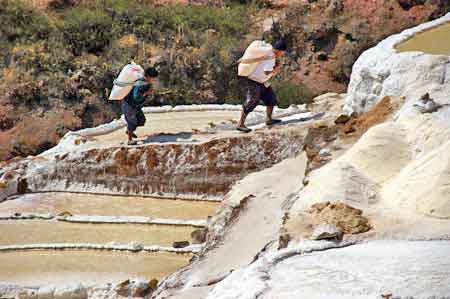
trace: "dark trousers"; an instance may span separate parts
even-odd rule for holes
[[[145,125],[146,119],[144,114],[141,108],[138,108],[131,105],[125,101],[123,101],[121,106],[123,114],[124,114],[127,125],[127,128],[129,132],[133,132],[135,131],[137,127]]]
[[[277,99],[275,93],[271,87],[267,87],[263,84],[246,78],[247,86],[248,86],[247,91],[246,98],[243,104],[243,109],[245,114],[248,114],[253,111],[260,102],[261,101],[267,106],[272,107],[277,105]]]

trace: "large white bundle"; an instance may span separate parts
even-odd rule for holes
[[[255,40],[249,46],[242,57],[239,61],[238,71],[238,75],[246,77],[253,73],[257,66],[263,61],[275,59],[273,52],[273,46],[263,41]]]
[[[144,77],[144,70],[141,66],[134,63],[132,63],[125,66],[121,71],[119,75],[115,81],[114,79],[114,85],[109,97],[109,100],[121,100],[126,97],[133,87],[136,82]]]

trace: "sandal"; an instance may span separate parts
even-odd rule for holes
[[[239,126],[239,127],[236,128],[236,130],[246,133],[248,133],[252,131],[250,128],[244,127]]]

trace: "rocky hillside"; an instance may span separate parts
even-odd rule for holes
[[[365,50],[373,46],[385,37],[442,15],[450,9],[450,1],[426,1],[378,0],[372,1],[338,0],[329,0],[325,1],[286,1],[277,5],[286,6],[278,21],[279,30],[289,41],[293,51],[289,61],[288,72],[293,72],[293,80],[304,84],[315,94],[321,94],[328,91],[343,92],[348,84],[353,64],[359,55]]]
[[[113,79],[123,65],[132,60],[145,65],[156,64],[161,71],[161,85],[158,92],[149,104],[212,103],[239,103],[242,96],[242,87],[236,75],[236,61],[251,40],[265,36],[269,40],[283,36],[288,40],[292,50],[284,62],[284,74],[273,83],[278,92],[281,105],[304,102],[323,92],[345,90],[353,63],[362,51],[372,46],[388,35],[439,16],[450,8],[448,0],[412,1],[367,1],[337,0],[299,1],[163,1],[93,1],[69,0],[21,1],[3,0],[0,10],[0,160],[39,153],[54,145],[67,131],[97,125],[118,116],[120,112],[118,104],[105,101]]]

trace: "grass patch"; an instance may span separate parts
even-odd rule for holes
[[[272,86],[277,95],[278,102],[278,106],[282,108],[286,108],[293,104],[303,104],[310,103],[314,95],[305,85],[296,83],[295,84],[289,81],[275,81]]]
[[[99,10],[92,10],[80,8],[73,8],[64,16],[64,20],[60,28],[64,39],[71,48],[75,55],[80,55],[84,52],[98,54],[104,51],[108,47],[115,36],[113,28],[114,20],[107,14]]]
[[[26,5],[22,0],[2,0],[0,4],[0,43],[31,42],[48,38],[50,34],[54,29],[54,27],[47,16]]]

